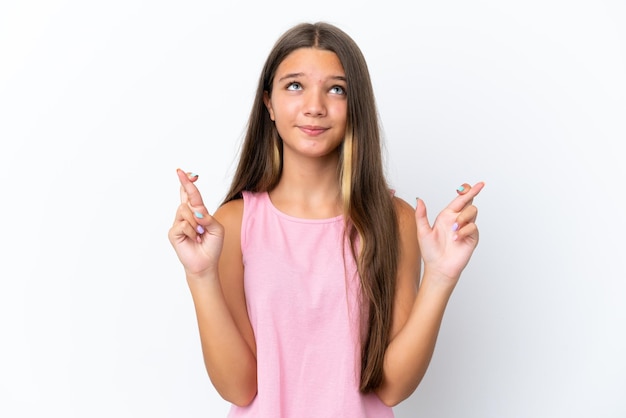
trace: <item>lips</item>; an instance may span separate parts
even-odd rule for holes
[[[299,129],[306,134],[310,136],[317,136],[325,132],[328,128],[318,126],[304,125],[303,126],[299,126]]]

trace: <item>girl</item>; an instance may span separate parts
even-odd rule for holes
[[[236,174],[222,205],[210,215],[194,183],[198,175],[177,171],[181,186],[181,202],[168,236],[183,266],[195,307],[205,364],[209,377],[221,396],[233,404],[230,417],[392,417],[392,407],[412,394],[427,370],[448,299],[478,242],[477,208],[471,203],[484,184],[460,186],[458,195],[430,226],[423,201],[417,200],[416,209],[394,195],[383,174],[380,135],[373,91],[364,57],[355,42],[339,28],[323,23],[297,25],[280,37],[268,57],[261,74]]]

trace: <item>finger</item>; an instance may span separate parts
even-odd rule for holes
[[[185,189],[180,179],[181,176],[180,169],[177,169],[177,175],[179,178],[179,182],[181,182],[181,184],[179,190],[180,196],[180,200],[182,204],[188,204],[188,197],[186,193]]]
[[[471,187],[468,188],[466,183],[460,187],[456,190],[459,194],[447,207],[455,212],[460,212],[465,207],[472,202],[473,198],[478,195],[484,186],[484,182],[480,182]],[[461,191],[461,187],[464,189]]]
[[[427,211],[424,203],[418,198],[416,198],[415,221],[416,219],[417,232],[418,236],[430,233],[432,229],[428,220],[427,215]]]
[[[198,234],[202,235],[205,231],[205,227],[199,223],[203,222],[205,224],[211,220],[207,219],[208,215],[206,216],[199,211],[195,211],[186,204],[182,202],[177,211],[176,218],[175,217],[174,226],[178,223],[185,222],[191,226]]]
[[[205,233],[208,227],[201,225],[198,220],[198,212],[191,213],[191,209],[186,204],[181,204],[177,213],[177,218],[170,230],[170,240],[172,243],[177,242],[181,242],[188,238],[200,243],[202,242],[202,237]],[[210,224],[213,219],[209,216],[210,219],[203,219],[202,221]]]
[[[180,190],[180,198],[181,204],[188,204],[188,197],[186,192],[184,188],[181,183]]]
[[[460,195],[466,194],[471,188],[471,187],[472,186],[467,183],[463,183],[462,185],[457,188],[457,193]]]
[[[185,241],[183,240],[188,239],[196,240],[199,235],[195,228],[191,224],[184,220],[174,224],[171,228],[169,232],[169,238],[172,243]]]
[[[188,203],[188,199],[187,195],[183,186],[181,184],[180,190],[181,202],[186,203]],[[186,172],[187,176],[192,183],[193,183],[198,179],[198,175],[197,174],[190,172]]]
[[[453,230],[455,231],[461,228],[465,225],[476,221],[478,211],[477,206],[469,205],[462,210],[456,218],[453,226]]]
[[[463,240],[469,238],[473,239],[477,245],[479,237],[479,232],[478,228],[476,224],[472,222],[473,223],[469,223],[457,231],[453,239],[456,241]]]
[[[179,180],[181,184],[181,203],[186,203],[193,207],[204,207],[204,204],[200,192],[190,179],[188,174],[184,172],[180,169],[177,169],[177,173]]]

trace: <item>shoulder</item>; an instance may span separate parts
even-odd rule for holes
[[[226,230],[240,229],[243,215],[244,206],[244,202],[242,198],[232,200],[221,205],[214,213],[214,218],[224,226]]]
[[[404,200],[394,196],[393,199],[396,213],[400,243],[401,263],[407,262],[410,264],[416,263],[420,256],[420,252],[417,237],[417,226],[415,216],[415,211],[414,207]]]
[[[393,201],[399,224],[400,228],[407,226],[415,225],[415,211],[414,207],[407,202],[405,200],[394,195],[392,199]]]
[[[234,199],[227,202],[221,205],[215,212],[215,217],[219,217],[227,219],[240,216],[243,212],[244,202],[243,198],[237,198],[239,199]]]

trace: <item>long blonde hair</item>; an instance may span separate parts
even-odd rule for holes
[[[360,391],[367,392],[374,390],[382,383],[384,354],[389,342],[392,318],[399,249],[399,231],[392,195],[384,175],[379,122],[372,85],[365,59],[359,47],[346,33],[331,24],[319,22],[314,24],[304,23],[294,26],[278,39],[266,61],[260,77],[237,168],[229,190],[224,199],[224,203],[241,197],[241,191],[263,192],[272,190],[280,179],[282,168],[282,142],[263,102],[264,91],[271,95],[274,76],[279,65],[290,53],[299,48],[317,48],[334,52],[342,63],[347,81],[347,119],[346,132],[341,151],[339,172],[346,230],[352,252],[357,262],[363,300],[361,307],[362,326]]]

